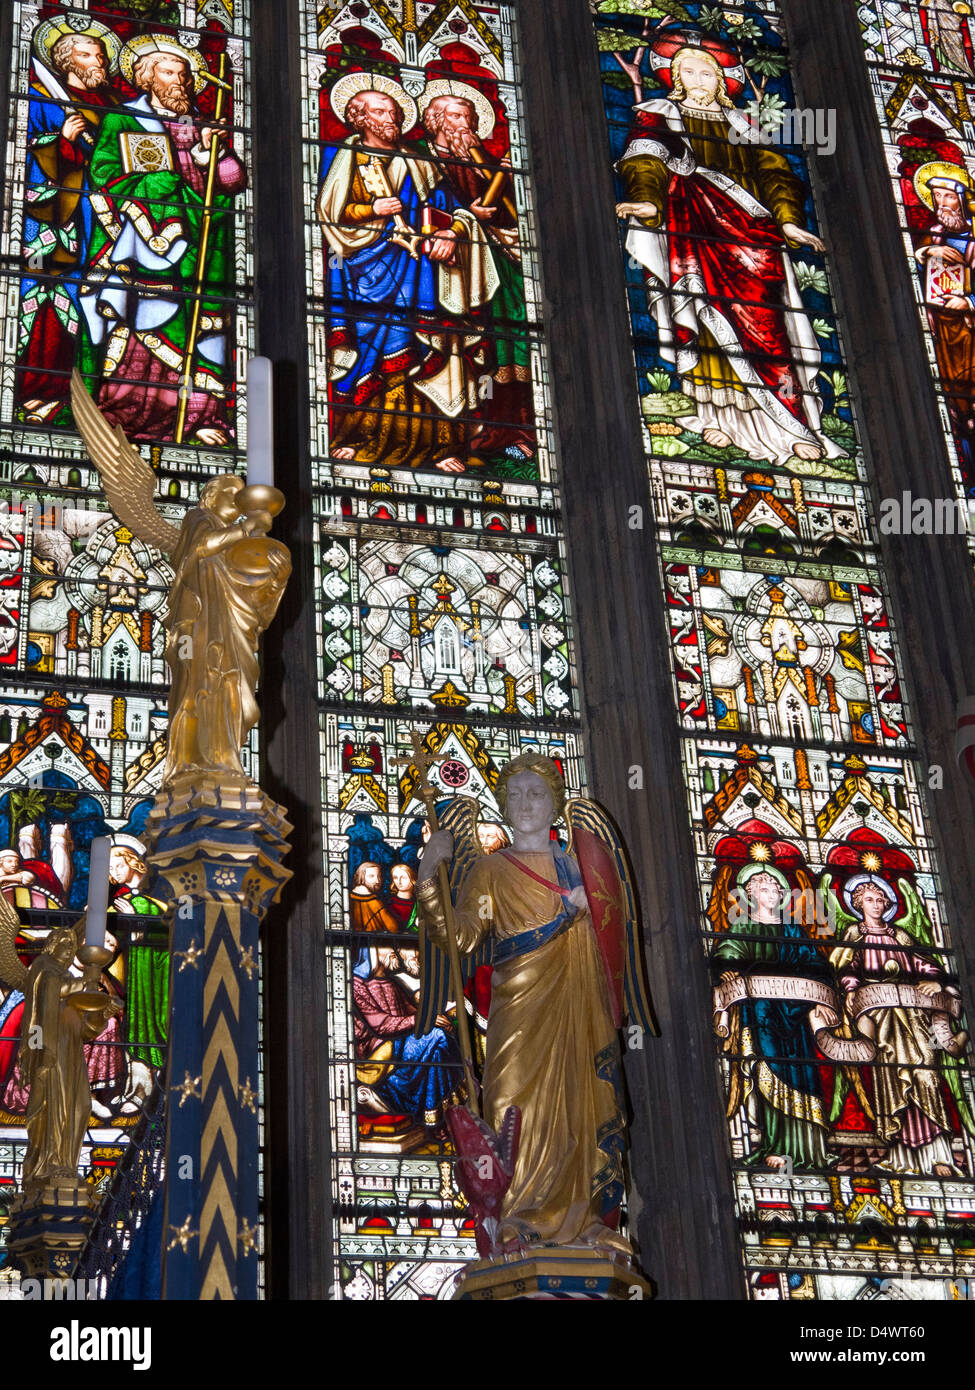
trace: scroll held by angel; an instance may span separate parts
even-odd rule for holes
[[[483,1121],[498,1137],[510,1126],[512,1107],[520,1112],[521,1130],[511,1176],[490,1235],[490,1254],[499,1258],[539,1246],[589,1246],[630,1256],[629,1242],[619,1228],[622,1198],[624,1133],[618,1031],[626,1012],[632,1024],[652,1031],[638,947],[636,903],[623,847],[607,814],[590,800],[566,800],[563,778],[551,758],[525,753],[503,768],[495,791],[502,814],[514,830],[511,845],[485,855],[478,832],[478,803],[463,797],[453,800],[424,850],[417,889],[423,930],[421,1005],[416,1029],[424,1028],[431,1013],[445,1011],[450,986],[445,951],[452,930],[470,971],[484,963],[494,967],[482,1087]],[[445,905],[436,875],[441,863],[449,862],[452,908]],[[550,833],[554,821],[563,816],[570,831],[569,848],[563,850]]]
[[[236,474],[218,475],[202,488],[198,506],[189,511],[178,528],[163,517],[154,503],[155,478],[151,468],[119,427],[109,426],[76,371],[72,381],[72,408],[81,436],[96,466],[111,509],[141,539],[169,556],[176,573],[168,601],[166,658],[171,672],[168,749],[162,782],[163,788],[180,776],[207,773],[247,781],[239,753],[259,714],[256,696],[259,638],[275,615],[292,567],[287,547],[268,536],[273,517],[284,507],[284,495],[269,485],[246,486]]]

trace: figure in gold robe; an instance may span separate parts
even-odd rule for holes
[[[185,516],[173,558],[176,576],[170,592],[166,655],[172,676],[170,699],[171,718],[164,783],[181,770],[200,768],[244,776],[239,750],[260,716],[255,694],[259,668],[257,653],[259,636],[273,618],[291,569],[286,547],[263,537],[258,523],[241,518],[234,498],[244,485],[241,479],[226,474],[205,484],[198,507]]]
[[[23,1186],[57,1177],[76,1178],[80,1153],[92,1107],[84,1045],[103,1031],[107,1018],[122,1007],[106,993],[104,1009],[79,1009],[71,997],[83,988],[83,981],[69,971],[77,948],[76,927],[60,929],[31,967],[27,983],[20,1052],[22,1077],[29,1090],[26,1120],[28,1146],[23,1168]]]
[[[628,1240],[616,1229],[623,1192],[623,1119],[618,1081],[619,1053],[609,987],[578,862],[550,839],[550,826],[565,806],[563,779],[552,760],[527,754],[506,765],[495,791],[503,813],[514,829],[513,846],[476,860],[453,912],[460,952],[470,955],[490,943],[493,972],[483,1083],[483,1119],[499,1134],[509,1106],[521,1110],[521,1139],[512,1178],[503,1201],[498,1244],[507,1250],[543,1245],[590,1244],[629,1253]],[[432,941],[446,945],[446,918],[434,876],[438,864],[453,854],[453,836],[443,829],[431,836],[421,860],[418,895],[425,930]]]

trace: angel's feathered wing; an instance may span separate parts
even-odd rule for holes
[[[613,863],[618,881],[620,914],[606,913],[604,923],[597,924],[601,954],[609,972],[611,958],[621,959],[623,974],[622,1010],[632,1023],[638,1025],[655,1036],[659,1036],[649,999],[639,927],[639,915],[632,873],[624,845],[613,823],[601,806],[587,799],[575,798],[566,803],[565,819],[570,831],[568,850],[579,858],[580,845],[587,833],[599,841]],[[587,881],[587,893],[594,914],[600,913],[599,897]],[[587,878],[585,862],[579,861],[585,883]],[[622,934],[622,940],[611,939],[618,933]]]
[[[907,908],[906,913],[897,920],[896,926],[907,933],[923,947],[934,947],[934,941],[930,920],[923,903],[912,884],[902,877],[897,884]],[[962,1123],[969,1134],[975,1134],[975,1120],[965,1092],[962,1075],[966,1060],[964,1056],[956,1057],[940,1049],[938,1055],[943,1077],[952,1095]],[[932,953],[926,957],[942,970],[947,970],[942,956]]]
[[[72,374],[71,397],[75,422],[90,456],[97,467],[102,485],[113,512],[141,540],[167,554],[174,551],[180,535],[179,528],[166,521],[159,513],[154,502],[155,479],[152,469],[126,437],[121,427],[111,427],[90,395],[79,372],[75,369]]]
[[[28,976],[28,967],[24,965],[15,947],[15,940],[21,928],[20,918],[16,908],[0,892],[0,981],[12,988],[24,992]]]
[[[477,834],[479,815],[478,803],[471,798],[460,797],[453,799],[439,817],[440,828],[451,832],[454,842],[454,853],[449,866],[449,878],[452,901],[457,903],[472,867],[482,855]],[[433,1029],[437,1015],[444,1013],[450,996],[449,963],[446,952],[428,940],[421,920],[420,937],[420,995],[414,1032],[416,1036],[423,1036]],[[482,961],[477,952],[462,959],[465,976],[469,977]]]

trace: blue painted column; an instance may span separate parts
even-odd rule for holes
[[[198,777],[179,778],[158,797],[147,826],[152,862],[171,887],[173,903],[166,1148],[162,1258],[162,1297],[167,1300],[256,1299],[258,1290],[258,1011],[259,1005],[258,942],[261,919],[291,874],[282,865],[290,829],[283,810],[251,784]]]

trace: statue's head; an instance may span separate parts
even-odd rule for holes
[[[57,931],[51,939],[46,951],[61,965],[70,966],[75,957],[77,950],[76,932],[74,927],[66,927]]]
[[[242,479],[234,475],[222,475],[209,481],[202,490],[200,496],[200,506],[212,512],[228,525],[233,523],[239,515],[236,499],[237,494],[245,485]]]
[[[565,806],[565,786],[561,773],[553,760],[540,755],[528,753],[511,760],[500,773],[495,793],[503,816],[516,829],[528,832],[549,825],[562,814]]]

